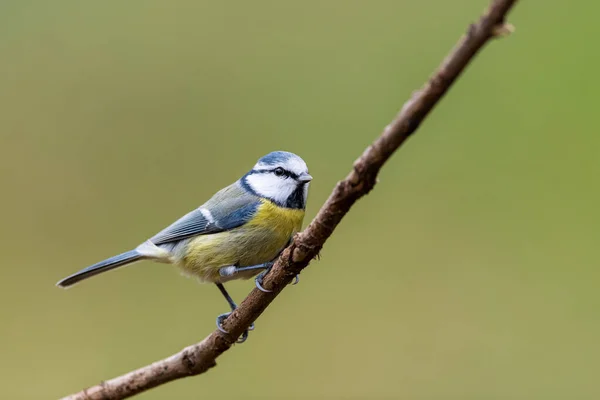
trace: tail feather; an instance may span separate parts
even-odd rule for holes
[[[63,279],[56,284],[58,287],[65,288],[72,286],[80,281],[104,272],[141,260],[141,259],[146,258],[136,250],[132,250],[113,257],[112,257],[90,266]]]

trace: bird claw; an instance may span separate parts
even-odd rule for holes
[[[264,276],[270,271],[270,268],[260,273],[255,279],[255,284],[258,289],[263,292],[268,293],[272,292],[272,290],[265,289],[262,285]]]
[[[257,288],[263,292],[268,293],[272,292],[272,290],[265,289],[262,285],[264,276],[271,270],[269,268],[258,275],[255,279],[255,283]],[[295,285],[299,283],[299,275],[295,275],[294,280],[291,285]]]
[[[229,332],[225,330],[222,326],[223,321],[232,313],[230,312],[222,314],[220,314],[216,319],[216,323],[217,329],[221,332],[225,334],[229,334]]]
[[[236,341],[237,344],[241,344],[243,343],[247,340],[249,333],[248,329],[247,331],[246,329],[242,334]]]
[[[216,319],[216,323],[217,329],[221,332],[225,334],[229,334],[229,332],[225,330],[222,326],[222,324],[229,316],[233,312],[229,312],[219,315]],[[240,344],[245,342],[248,338],[249,332],[255,329],[255,326],[253,322],[242,334],[236,341],[236,343]]]

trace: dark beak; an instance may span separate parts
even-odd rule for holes
[[[302,183],[306,183],[310,182],[313,178],[310,174],[306,173],[304,173],[298,177],[298,181]]]

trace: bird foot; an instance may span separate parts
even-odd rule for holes
[[[222,324],[229,316],[233,312],[229,312],[219,315],[216,319],[216,323],[217,329],[221,332],[225,334],[229,334],[229,332],[225,330],[222,326]],[[249,331],[253,331],[255,327],[253,322],[248,328],[248,329],[243,332],[241,336],[237,339],[236,343],[240,344],[245,342],[246,341],[248,337]]]
[[[262,285],[263,285],[263,279],[266,274],[270,271],[270,268],[266,270],[257,275],[255,279],[255,284],[258,289],[263,292],[268,293],[272,292],[272,290],[265,289]]]
[[[263,292],[268,293],[272,292],[272,290],[265,289],[263,286],[263,279],[265,275],[269,272],[270,272],[270,268],[260,273],[255,279],[255,284],[258,289]],[[299,275],[295,275],[293,283],[292,281],[292,285],[296,285],[299,281]]]

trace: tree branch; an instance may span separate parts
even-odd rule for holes
[[[215,366],[217,357],[230,348],[235,341],[250,324],[255,321],[296,274],[300,273],[319,252],[343,217],[357,200],[371,191],[375,184],[379,170],[392,154],[418,127],[477,53],[490,39],[510,33],[513,27],[504,23],[505,16],[517,0],[494,0],[477,23],[471,25],[466,33],[425,85],[406,102],[397,116],[385,129],[379,138],[373,142],[355,162],[352,170],[344,180],[338,182],[332,193],[315,218],[304,231],[296,235],[291,245],[286,248],[264,280],[264,287],[273,291],[267,293],[254,289],[224,323],[224,328],[230,334],[224,334],[216,330],[202,341],[186,348],[170,357],[64,398],[70,400],[122,399],[177,379],[200,374]]]

